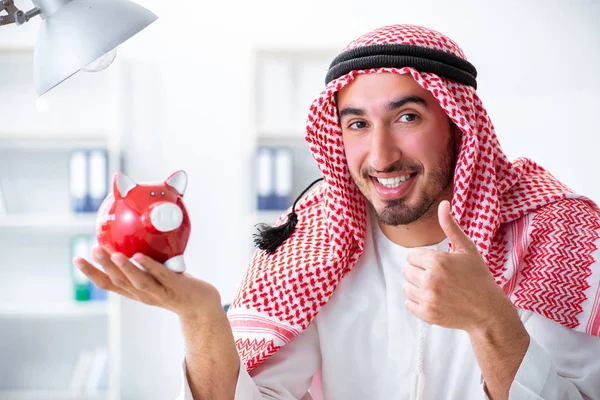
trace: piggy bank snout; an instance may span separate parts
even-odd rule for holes
[[[180,227],[183,221],[183,211],[177,204],[169,202],[154,204],[150,212],[150,221],[153,227],[159,231],[164,232],[172,231]]]

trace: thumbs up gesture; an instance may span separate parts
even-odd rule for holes
[[[407,264],[402,273],[406,280],[402,289],[407,299],[405,304],[408,310],[420,319],[428,323],[471,332],[482,327],[503,313],[514,311],[512,304],[494,280],[476,246],[455,222],[450,213],[450,205],[448,201],[444,201],[439,205],[438,212],[439,223],[453,247],[452,252],[442,252],[432,249],[412,248],[407,257]]]

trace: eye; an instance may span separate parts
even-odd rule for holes
[[[352,129],[357,129],[357,130],[366,128],[367,124],[365,121],[355,121],[348,125],[349,128]]]
[[[400,122],[404,122],[408,123],[416,121],[418,118],[419,117],[415,114],[411,113],[406,113],[399,117]]]
[[[160,192],[161,196],[165,196],[165,192],[163,191]]]
[[[150,195],[153,197],[157,194],[153,191],[149,193],[151,194]]]

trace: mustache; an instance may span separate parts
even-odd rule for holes
[[[387,173],[400,172],[400,171],[413,173],[422,171],[422,167],[421,163],[411,162],[398,161],[388,166],[382,170],[378,170],[374,168],[370,167],[365,167],[361,169],[360,174],[363,179],[369,179],[369,177],[376,173]]]

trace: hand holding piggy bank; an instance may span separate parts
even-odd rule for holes
[[[116,173],[113,179],[113,192],[109,194],[100,207],[97,222],[97,236],[99,244],[111,252],[119,252],[130,258],[137,253],[141,253],[163,264],[168,268],[176,272],[183,272],[186,268],[183,256],[190,234],[191,226],[188,214],[183,202],[183,197],[187,184],[187,174],[183,171],[176,171],[162,183],[146,184],[137,184],[129,177],[122,173]]]

